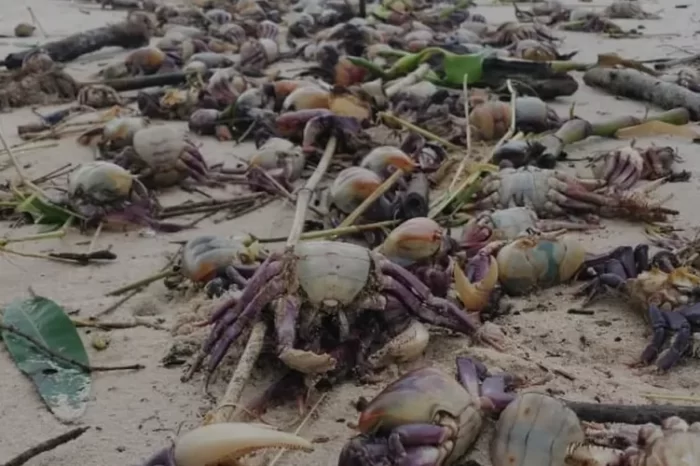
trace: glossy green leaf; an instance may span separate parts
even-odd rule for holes
[[[53,357],[24,338],[3,329],[2,336],[9,352],[19,369],[33,381],[40,395],[51,411],[60,421],[68,422],[76,419],[84,413],[91,388],[91,375],[77,366]],[[35,296],[25,299],[17,299],[3,310],[3,324],[14,328],[42,343],[53,352],[71,360],[87,365],[89,364],[87,353],[75,327],[68,316],[58,304],[44,297]]]
[[[35,224],[39,224],[55,226],[55,228],[59,228],[69,220],[71,213],[59,207],[48,201],[42,199],[34,193],[21,202],[16,208],[16,212],[29,214]]]

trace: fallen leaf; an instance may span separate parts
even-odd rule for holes
[[[91,375],[77,366],[61,360],[38,348],[28,340],[7,330],[2,330],[2,337],[11,356],[20,370],[32,380],[42,398],[52,413],[63,422],[70,422],[80,417],[84,413],[91,388]],[[54,353],[87,366],[89,362],[85,348],[78,333],[69,317],[59,305],[44,297],[35,296],[25,299],[18,299],[9,304],[4,310],[2,323],[6,326],[12,327],[42,343]]]

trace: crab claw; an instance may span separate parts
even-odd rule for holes
[[[176,441],[174,446],[169,449],[160,452],[145,462],[143,466],[201,466],[218,463],[225,460],[230,464],[241,457],[257,450],[269,448],[282,448],[307,451],[313,451],[313,447],[310,442],[296,435],[278,430],[263,424],[235,423],[217,423],[203,426],[189,432]]]
[[[410,266],[419,261],[431,258],[439,251],[443,243],[444,237],[443,229],[434,220],[424,217],[418,217],[407,220],[392,231],[378,251],[393,262],[404,267]]]
[[[469,220],[463,230],[461,241],[461,246],[468,251],[477,251],[486,245],[494,236],[494,230],[489,226],[484,224],[478,216]]]
[[[395,147],[387,146],[382,146],[374,149],[368,154],[364,158],[361,162],[360,166],[371,170],[381,176],[385,176],[390,172],[397,169],[401,169],[406,173],[411,173],[417,168],[417,164],[403,151]]]
[[[488,306],[494,289],[498,283],[499,270],[497,261],[492,255],[480,253],[469,260],[466,266],[466,273],[458,266],[454,266],[454,275],[455,287],[458,295],[467,310],[474,312],[481,312]]]

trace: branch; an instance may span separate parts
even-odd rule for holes
[[[21,466],[34,457],[42,453],[52,450],[61,445],[69,442],[79,437],[91,427],[87,426],[73,429],[65,433],[43,442],[21,453],[12,459],[2,465],[3,466]]]
[[[100,371],[133,370],[138,370],[146,367],[140,364],[136,364],[117,366],[96,366],[88,365],[57,353],[36,339],[13,326],[0,323],[0,330],[9,332],[26,340],[33,344],[37,348],[57,360],[76,366],[86,372],[89,373]]]

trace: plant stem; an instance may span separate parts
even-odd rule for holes
[[[21,453],[3,464],[2,466],[20,466],[42,453],[52,450],[61,445],[78,438],[90,428],[88,425],[84,427],[79,427],[40,443]]]
[[[335,137],[331,137],[328,142],[321,158],[315,170],[304,186],[300,189],[297,198],[296,210],[294,220],[288,238],[286,245],[286,249],[292,249],[299,240],[302,234],[308,208],[311,198],[311,196],[317,185],[325,174],[329,166],[336,149],[337,141]]]
[[[404,173],[401,169],[398,169],[379,186],[352,212],[343,220],[339,226],[339,228],[349,227],[359,218],[360,218],[367,209],[402,177]]]
[[[305,232],[300,236],[300,240],[311,240],[327,238],[338,236],[344,236],[353,234],[368,230],[393,226],[399,223],[399,220],[389,220],[380,222],[342,227],[318,231]],[[256,238],[257,241],[262,244],[266,243],[285,242],[288,238],[287,237],[261,238]]]
[[[145,366],[138,364],[134,364],[118,366],[96,366],[88,365],[57,353],[30,335],[27,334],[13,326],[0,323],[0,330],[6,331],[22,338],[28,341],[38,349],[49,355],[54,359],[73,365],[88,373],[99,371],[135,370],[143,369]]]
[[[462,151],[461,147],[446,140],[426,130],[400,118],[388,112],[381,112],[377,115],[382,119],[391,121],[402,126],[407,129],[423,136],[428,139],[435,141],[443,145],[451,151]]]
[[[152,275],[131,283],[122,287],[107,293],[105,296],[118,296],[125,293],[135,289],[143,287],[161,279],[176,275],[177,273],[171,268],[167,269],[159,272]]]

